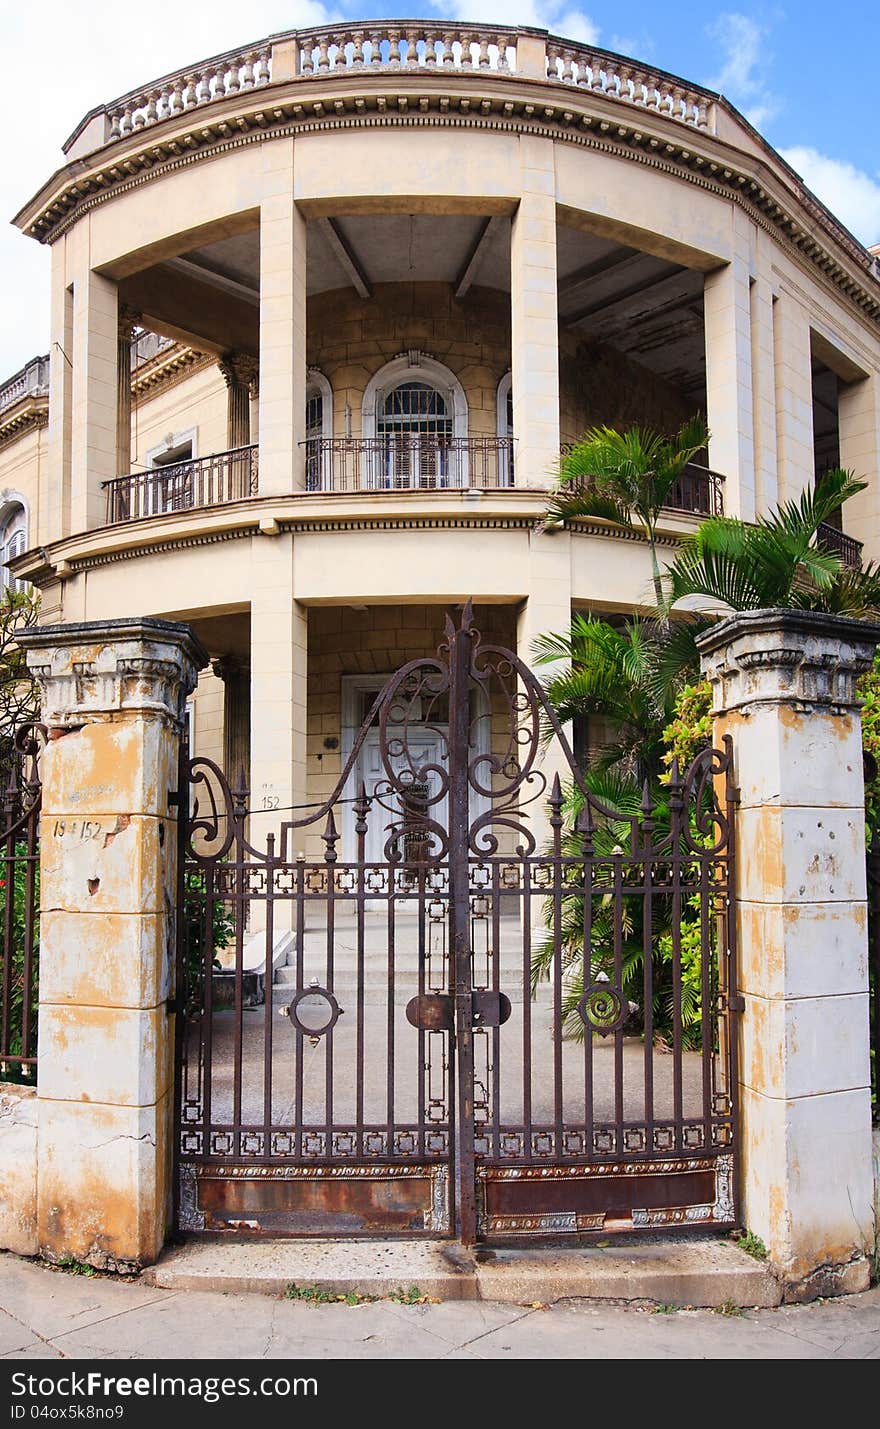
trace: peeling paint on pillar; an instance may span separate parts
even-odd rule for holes
[[[39,1129],[36,1169],[36,1250],[50,1260],[73,1257],[105,1269],[135,1268],[155,1260],[164,1240],[170,1191],[173,1021],[165,1006],[173,984],[176,841],[168,794],[177,784],[177,755],[186,699],[208,658],[186,625],[148,619],[38,628],[22,638],[30,667],[40,682],[43,717],[51,736],[44,756],[41,828],[41,957],[37,1101]]]
[[[770,610],[743,613],[721,622],[700,640],[703,667],[713,687],[714,743],[730,734],[741,800],[737,814],[737,910],[739,988],[745,1003],[740,1025],[740,1091],[744,1220],[765,1242],[791,1301],[859,1290],[867,1286],[873,1236],[864,807],[860,720],[854,685],[880,642],[880,626],[806,612]]]

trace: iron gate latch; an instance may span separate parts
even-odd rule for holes
[[[454,1026],[454,997],[447,993],[425,993],[412,998],[406,1006],[406,1016],[411,1025],[420,1030],[431,1031],[451,1031]],[[511,1014],[511,1003],[505,994],[485,989],[474,989],[472,993],[472,1019],[475,1027],[496,1027],[506,1022]]]

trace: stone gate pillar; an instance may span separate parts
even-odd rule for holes
[[[38,1248],[51,1259],[72,1257],[107,1269],[146,1264],[156,1258],[164,1240],[170,1187],[171,1111],[173,1100],[173,1020],[167,1002],[173,990],[177,848],[175,812],[167,796],[177,785],[177,755],[185,701],[208,657],[187,626],[145,617],[42,627],[23,634],[20,640],[41,690],[42,717],[50,736],[42,761],[37,1196]]]
[[[742,793],[735,834],[739,988],[743,998],[739,1051],[743,1223],[763,1239],[791,1300],[866,1288],[873,1237],[864,801],[860,717],[855,695],[856,677],[870,666],[880,636],[880,626],[830,616],[786,610],[758,610],[724,619],[700,640],[703,668],[712,683],[715,745],[727,733],[733,740],[735,777]]]

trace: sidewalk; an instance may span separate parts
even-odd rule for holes
[[[387,1300],[366,1304],[311,1304],[259,1295],[172,1291],[62,1272],[0,1253],[0,1357],[11,1359],[169,1359],[177,1357],[236,1360],[337,1359],[589,1359],[593,1358],[880,1359],[880,1287],[853,1297],[807,1305],[727,1314],[705,1310],[665,1312],[649,1306],[600,1305],[590,1301],[561,1301],[547,1309],[471,1300],[409,1305]]]

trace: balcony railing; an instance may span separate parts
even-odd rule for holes
[[[102,484],[107,493],[107,525],[135,519],[236,502],[258,494],[258,447],[252,445],[196,459],[115,478]]]
[[[407,433],[387,437],[365,438],[311,438],[304,443],[306,458],[306,488],[310,491],[342,492],[482,488],[505,488],[513,485],[513,439],[508,437],[462,438]]]
[[[863,543],[826,523],[820,523],[817,529],[817,544],[825,550],[837,555],[846,567],[856,570],[860,570],[862,565],[862,555]]]
[[[723,476],[705,467],[690,462],[672,487],[666,504],[668,509],[706,517],[723,514]]]

